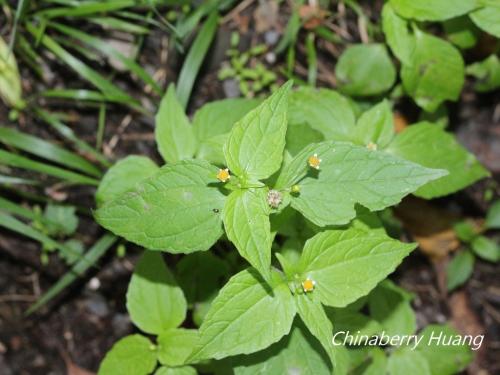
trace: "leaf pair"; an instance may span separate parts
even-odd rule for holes
[[[371,234],[363,230],[349,229],[322,232],[307,242],[297,266],[292,268],[297,272],[284,276],[276,270],[271,270],[271,278],[268,284],[255,270],[249,269],[242,271],[230,279],[213,302],[210,310],[200,328],[200,340],[191,357],[192,361],[207,358],[214,358],[218,359],[237,354],[247,354],[261,350],[276,342],[290,331],[294,317],[298,313],[311,333],[321,342],[335,364],[337,355],[331,346],[332,326],[321,305],[342,307],[365,295],[390,273],[416,245],[404,244],[381,234]],[[307,277],[315,282],[313,290],[307,293],[302,293],[302,283]],[[359,272],[368,268],[371,272]]]
[[[146,251],[137,265],[129,285],[127,293],[127,309],[133,323],[143,331],[152,335],[157,335],[157,345],[153,344],[149,339],[139,334],[129,335],[117,342],[106,355],[99,369],[99,375],[129,374],[142,375],[150,374],[156,366],[157,361],[173,371],[195,371],[192,367],[186,366],[187,358],[191,352],[198,338],[197,330],[177,328],[186,319],[187,305],[183,292],[164,263],[161,254]]]

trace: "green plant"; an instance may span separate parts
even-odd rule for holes
[[[498,242],[482,234],[486,231],[496,230],[500,229],[499,217],[500,215],[500,201],[496,201],[489,209],[485,222],[478,227],[476,227],[468,221],[462,221],[455,224],[454,229],[458,237],[465,246],[451,260],[447,267],[447,284],[448,290],[452,290],[462,285],[469,279],[472,274],[476,257],[491,263],[496,263],[500,261],[500,246]]]
[[[226,51],[226,55],[230,58],[229,64],[221,68],[218,74],[218,79],[223,80],[233,78],[238,82],[240,91],[243,96],[249,98],[257,96],[267,89],[274,91],[276,88],[276,81],[277,77],[275,73],[267,68],[261,61],[255,62],[254,60],[263,55],[267,49],[266,45],[261,44],[257,45],[242,53],[238,50],[239,38],[239,34],[233,33],[231,37],[231,48]]]
[[[157,373],[194,373],[196,367],[203,371],[220,373],[228,366],[243,373],[253,366],[293,366],[274,361],[276,351],[290,359],[300,345],[309,348],[297,358],[313,356],[317,366],[304,362],[299,365],[309,372],[334,371],[342,374],[354,365],[349,348],[332,345],[334,328],[340,319],[360,309],[369,293],[371,315],[394,332],[414,333],[416,327],[407,295],[388,282],[379,285],[416,246],[389,238],[375,212],[396,204],[411,192],[424,197],[440,196],[455,191],[488,173],[439,126],[426,123],[415,125],[395,136],[390,104],[382,102],[356,118],[352,103],[334,91],[306,89],[292,91],[289,81],[263,102],[241,99],[226,100],[208,104],[197,112],[191,125],[171,85],[157,113],[156,136],[159,150],[167,164],[160,168],[147,158],[134,156],[122,160],[109,170],[98,188],[95,218],[103,226],[118,235],[147,249],[133,276],[127,297],[127,306],[133,321],[144,332],[158,336],[156,345],[141,335],[128,337],[119,342],[107,355],[100,369],[101,374],[122,374],[126,368],[136,368],[135,374],[152,373],[158,360],[164,367]],[[391,353],[389,371],[394,374],[404,361],[417,361],[428,370],[430,361],[402,348]],[[403,305],[396,310],[394,321],[386,320],[377,301],[388,293]],[[185,255],[177,265],[180,288],[156,251]],[[460,346],[456,354],[460,359],[448,373],[454,373],[470,361],[468,348]],[[177,328],[186,319],[186,305],[192,309],[192,320],[201,327],[193,332]],[[419,141],[441,146],[435,149],[418,150]],[[250,266],[234,256],[223,234]],[[386,356],[368,350],[362,356]]]

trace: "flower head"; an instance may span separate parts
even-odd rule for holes
[[[315,154],[311,156],[308,158],[308,162],[309,166],[318,170],[319,170],[320,164],[322,160],[319,158],[318,157],[318,156],[315,152]]]
[[[369,142],[366,146],[366,148],[372,151],[376,151],[377,149],[377,144],[373,142]]]
[[[228,168],[224,168],[226,169],[219,169],[219,170],[216,177],[218,177],[216,178],[222,182],[225,182],[231,178]]]
[[[303,281],[302,282],[302,287],[305,293],[311,292],[314,290],[316,283],[316,282],[308,277]]]
[[[278,191],[273,189],[269,190],[269,191],[267,195],[267,203],[268,203],[270,207],[274,208],[278,208],[278,207],[282,201],[282,194]]]

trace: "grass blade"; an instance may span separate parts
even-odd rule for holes
[[[90,35],[73,28],[57,23],[49,23],[48,26],[52,27],[61,32],[86,44],[104,54],[109,58],[113,58],[121,62],[129,71],[133,73],[147,84],[151,85],[154,90],[159,94],[162,95],[162,90],[150,75],[132,59],[126,57],[114,48],[110,46],[110,44],[103,41]]]
[[[110,234],[105,234],[84,255],[72,268],[69,272],[68,272],[32,305],[26,310],[26,315],[29,315],[36,311],[56,296],[63,290],[81,276],[102,257],[118,238]]]
[[[201,28],[193,44],[190,49],[182,67],[177,84],[177,96],[181,104],[186,108],[194,83],[196,77],[198,73],[207,51],[212,41],[216,31],[219,17],[217,12],[212,12]]]
[[[68,52],[58,44],[55,40],[44,34],[39,41],[59,58],[74,70],[78,74],[95,86],[105,95],[115,98],[119,98],[121,102],[131,105],[138,105],[137,101],[109,81],[104,77]],[[26,28],[31,34],[35,36],[41,31],[31,24],[27,23]]]
[[[74,250],[54,240],[45,234],[22,222],[4,212],[0,211],[0,227],[3,227],[12,231],[18,233],[23,236],[28,237],[41,243],[49,245],[55,248],[60,251],[64,254],[70,256],[80,256]]]
[[[97,186],[100,182],[93,178],[89,177],[57,167],[32,160],[23,156],[18,155],[4,150],[0,150],[0,163],[11,166],[26,169],[53,176],[67,181],[73,183]]]
[[[3,185],[7,186],[12,185],[39,185],[40,183],[39,181],[8,176],[4,175],[0,175],[0,186]]]
[[[6,144],[51,161],[67,167],[72,168],[96,177],[100,177],[102,174],[100,170],[92,164],[80,156],[63,148],[36,137],[20,132],[10,128],[0,126],[0,141]]]
[[[60,135],[69,141],[72,142],[79,152],[89,155],[101,163],[104,167],[110,167],[111,164],[104,156],[91,146],[85,142],[81,140],[74,134],[73,130],[64,124],[54,115],[47,112],[42,109],[37,108],[35,110],[37,114],[43,120],[56,130]]]

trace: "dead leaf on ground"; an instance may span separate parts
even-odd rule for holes
[[[66,365],[67,373],[67,375],[96,375],[95,373],[82,368],[75,364],[71,359],[67,353],[61,350],[61,355],[63,358]]]
[[[401,114],[398,112],[394,112],[393,116],[394,124],[394,128],[396,133],[400,133],[401,132],[408,126],[408,122],[406,118]]]
[[[322,9],[317,5],[303,5],[299,7],[299,16],[303,23],[303,28],[310,30],[315,28],[321,25],[328,14],[328,12]]]
[[[279,6],[278,2],[274,1],[264,1],[259,4],[254,13],[255,28],[258,33],[262,33],[269,30],[274,29],[278,23],[278,14]]]
[[[433,261],[440,261],[446,258],[449,253],[456,250],[460,246],[460,242],[457,237],[453,229],[453,225],[460,217],[435,206],[424,200],[413,197],[407,197],[399,206],[395,208],[395,214],[401,221],[406,229],[419,244],[420,250]]]
[[[452,294],[448,300],[448,303],[451,314],[451,323],[462,335],[470,335],[474,337],[485,334],[485,330],[478,317],[471,307],[471,304],[468,296],[465,291],[461,290]],[[469,368],[471,374],[478,374],[482,372],[481,365],[484,360],[486,353],[486,346],[484,340],[482,345],[476,352],[474,359]]]

